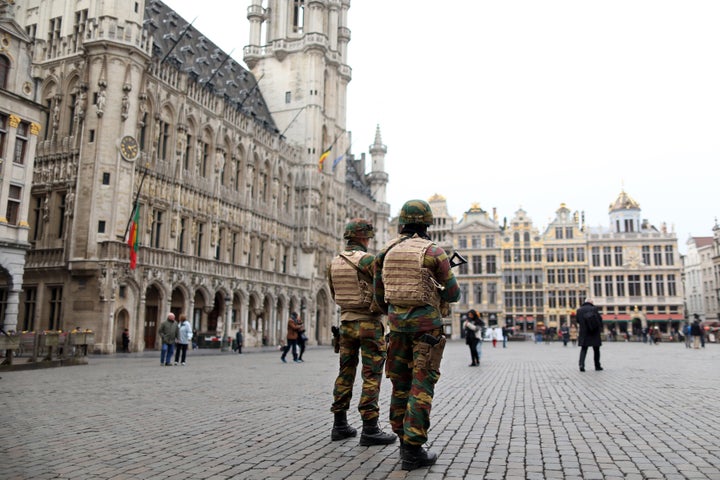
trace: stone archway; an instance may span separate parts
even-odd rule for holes
[[[156,349],[157,333],[161,322],[162,308],[162,293],[156,285],[151,285],[147,287],[145,294],[145,313],[143,330],[144,334],[144,345],[145,349]]]
[[[316,298],[315,338],[318,345],[329,344],[331,336],[331,327],[333,319],[334,310],[330,305],[330,298],[325,290],[323,289],[318,291]]]
[[[175,314],[176,318],[179,320],[181,314],[185,313],[186,307],[186,300],[185,293],[180,287],[175,287],[172,292],[171,297],[171,302],[170,311]]]
[[[125,329],[130,330],[130,317],[129,312],[124,308],[122,308],[116,312],[115,317],[115,338],[116,352],[122,352],[122,334]],[[132,344],[134,338],[130,337]]]

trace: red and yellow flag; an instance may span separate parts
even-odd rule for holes
[[[318,171],[322,172],[323,170],[324,163],[326,159],[329,155],[332,147],[329,148],[323,152],[319,159],[318,166]]]
[[[140,212],[139,205],[136,204],[135,209],[134,216],[131,225],[128,238],[128,245],[130,249],[130,269],[135,269],[137,261],[137,253],[139,248],[138,235],[139,224],[140,216]]]

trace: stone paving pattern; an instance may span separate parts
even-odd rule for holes
[[[189,352],[188,366],[160,367],[159,352],[89,357],[89,365],[0,373],[0,478],[7,479],[400,479],[720,479],[720,436],[717,429],[718,417],[720,345],[710,344],[703,350],[686,349],[683,344],[605,343],[602,348],[604,371],[577,371],[578,347],[510,341],[507,350],[484,343],[480,368],[470,368],[468,348],[460,341],[448,342],[432,412],[428,446],[440,455],[437,465],[409,472],[401,471],[397,443],[389,446],[359,447],[357,438],[336,442],[330,441],[332,390],[338,358],[329,347],[308,348],[304,363],[281,363],[277,350],[249,351],[241,355],[202,350]],[[381,425],[386,432],[390,383],[384,378],[381,394]],[[358,377],[349,419],[355,427],[362,425],[356,408],[359,389]]]

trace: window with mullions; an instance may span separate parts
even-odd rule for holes
[[[37,287],[26,287],[24,290],[24,303],[23,326],[22,331],[35,331],[35,315],[36,311]]]
[[[482,284],[474,284],[473,287],[474,299],[474,303],[478,304],[482,304],[483,297]]]
[[[670,266],[674,265],[674,255],[673,246],[671,245],[667,245],[664,247],[665,253],[665,263]]]
[[[624,297],[625,295],[625,276],[623,275],[617,275],[616,278],[616,288],[617,296],[620,297]]]
[[[662,251],[661,246],[653,246],[653,251],[654,263],[657,267],[662,265]]]
[[[473,274],[482,274],[482,256],[478,255],[474,255],[472,258],[473,272]]]
[[[593,285],[593,295],[596,297],[601,297],[602,295],[602,277],[599,275],[594,275],[592,279]]]
[[[615,266],[622,266],[623,264],[623,251],[622,246],[615,246],[614,248],[615,262]]]
[[[0,55],[0,88],[7,89],[7,80],[10,69],[10,62],[8,57],[4,55]]]
[[[644,281],[644,290],[645,296],[652,296],[653,294],[653,286],[652,275],[644,275],[643,279]]]
[[[628,275],[628,290],[629,296],[633,297],[637,297],[641,296],[641,288],[640,275],[634,274],[632,275]]]
[[[21,122],[18,126],[16,132],[15,148],[13,158],[13,163],[20,165],[23,165],[25,162],[25,157],[27,152],[28,138],[28,134],[29,124],[26,122]]]
[[[677,296],[676,278],[674,274],[668,274],[667,278],[668,294],[670,296]]]
[[[611,247],[607,246],[603,248],[603,266],[612,266],[612,262]]]
[[[493,274],[497,273],[496,256],[494,255],[487,255],[486,258],[486,272],[489,274]]]
[[[51,330],[61,329],[62,327],[61,321],[62,317],[62,298],[63,290],[62,286],[55,286],[51,287],[48,287],[49,294],[48,329]]]
[[[642,246],[642,262],[646,265],[650,265],[651,263],[650,247],[646,245]]]
[[[481,248],[482,244],[481,243],[481,236],[479,235],[472,235],[471,240],[472,244],[472,248]]]
[[[15,185],[10,185],[9,187],[8,198],[5,217],[9,225],[17,225],[18,221],[18,215],[20,207],[22,192],[22,187]],[[2,315],[0,318],[4,318]]]

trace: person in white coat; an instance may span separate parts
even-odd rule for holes
[[[176,351],[175,352],[175,358],[174,365],[178,365],[178,361],[181,360],[181,365],[186,366],[186,355],[188,347],[193,337],[192,327],[187,319],[186,315],[182,314],[180,317],[179,332]]]

